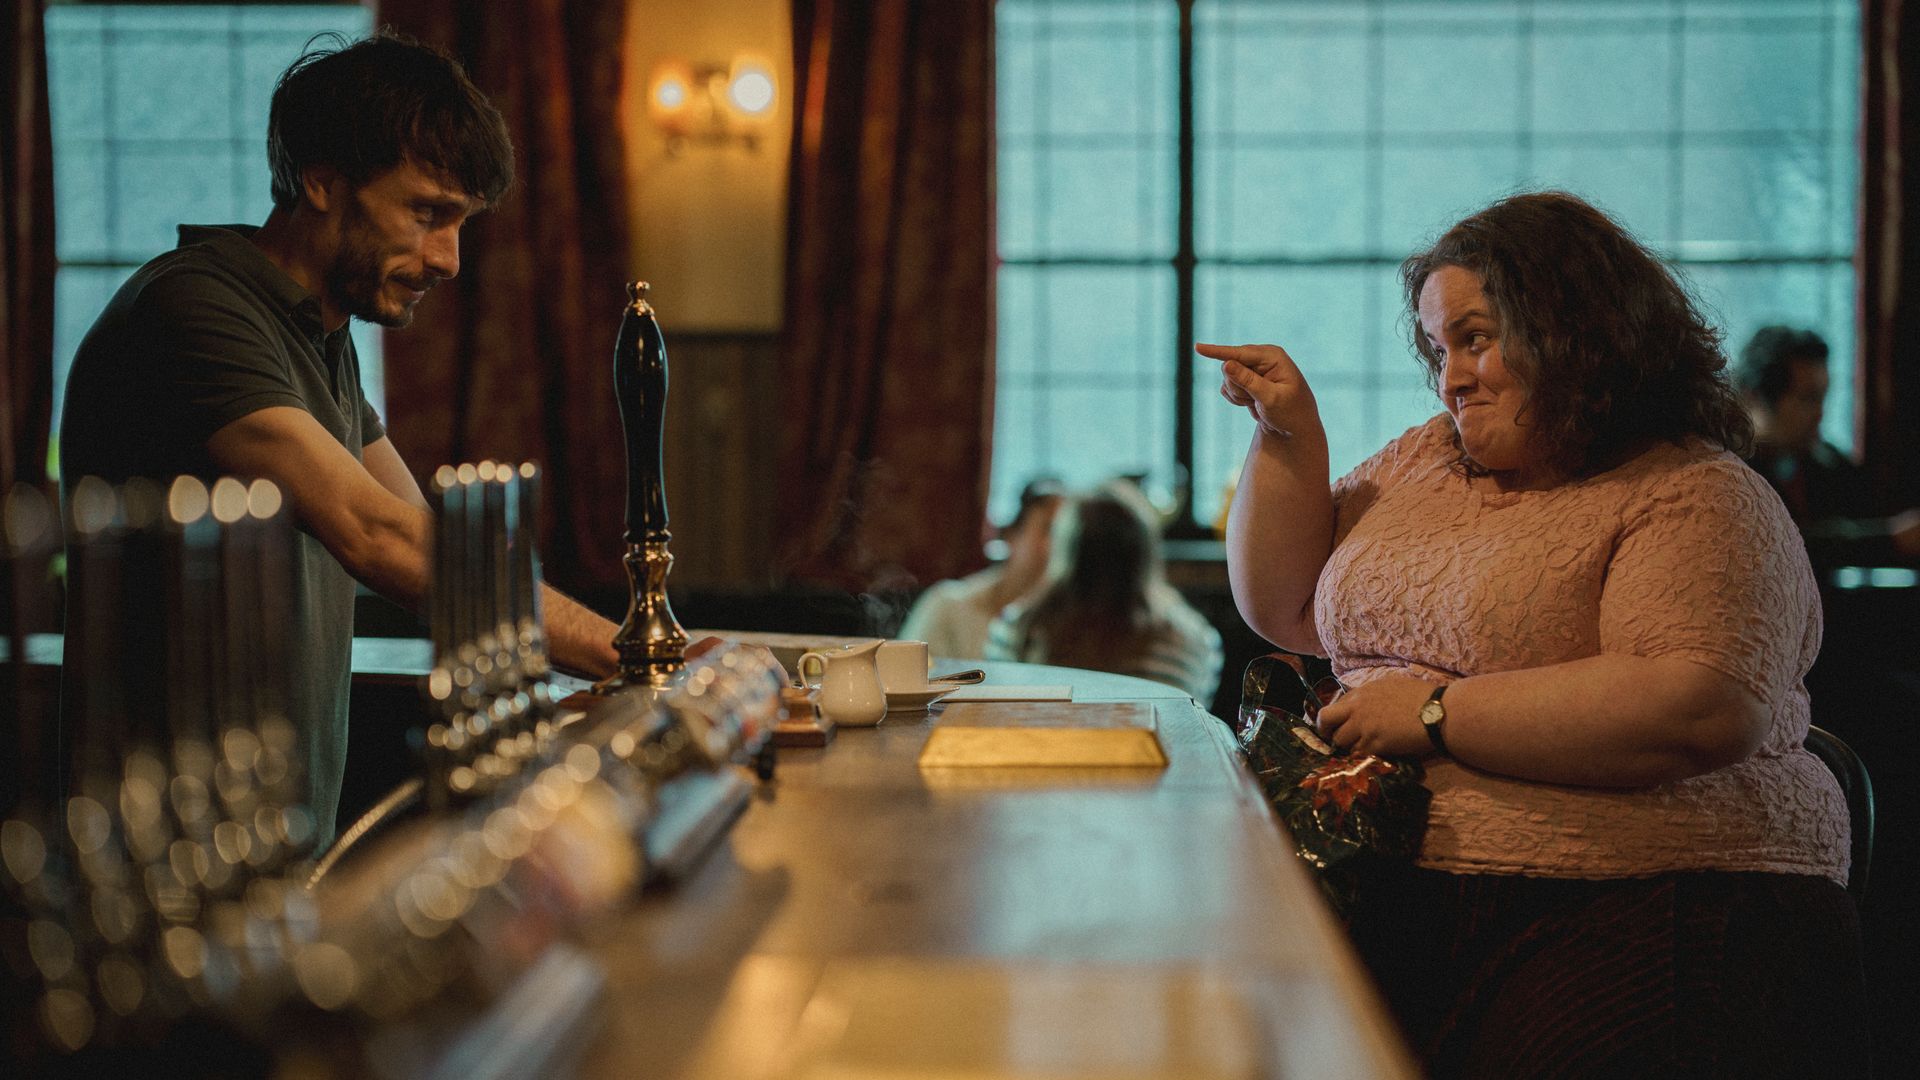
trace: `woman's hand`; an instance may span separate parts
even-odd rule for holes
[[[1284,349],[1274,345],[1226,346],[1196,343],[1196,351],[1201,355],[1223,362],[1221,394],[1229,402],[1249,409],[1264,432],[1282,438],[1291,438],[1300,433],[1320,430],[1320,420],[1313,394],[1300,370]]]
[[[1432,753],[1433,746],[1419,717],[1420,709],[1435,689],[1435,684],[1409,675],[1382,676],[1350,690],[1319,710],[1318,724],[1321,735],[1340,749],[1362,754],[1412,756]]]

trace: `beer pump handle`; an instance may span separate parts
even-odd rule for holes
[[[646,298],[650,287],[644,282],[628,283],[629,298],[616,340],[615,375],[616,398],[625,434],[628,485],[625,515],[626,543],[635,546],[657,538],[669,529],[663,477],[664,416],[668,375],[665,345],[653,307]]]
[[[617,401],[626,438],[628,478],[623,562],[631,591],[629,610],[612,643],[619,657],[617,674],[596,685],[597,692],[609,693],[627,686],[665,687],[684,667],[687,636],[672,614],[665,583],[672,561],[663,475],[663,433],[668,374],[664,342],[654,310],[646,299],[649,288],[645,282],[631,282],[616,342],[614,375]]]

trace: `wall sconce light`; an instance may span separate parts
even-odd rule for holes
[[[753,151],[772,123],[779,90],[771,64],[757,57],[742,54],[729,65],[668,60],[656,66],[649,84],[648,111],[654,123],[666,136],[670,153],[676,153],[688,143],[719,145],[738,143]]]

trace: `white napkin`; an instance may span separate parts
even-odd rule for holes
[[[956,688],[942,698],[942,702],[1072,701],[1072,689],[1070,685],[997,685],[984,683]]]

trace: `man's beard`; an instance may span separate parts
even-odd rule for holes
[[[386,307],[382,305],[384,288],[390,279],[382,269],[382,254],[365,221],[364,213],[349,199],[346,219],[343,224],[341,246],[327,274],[327,286],[333,297],[348,314],[368,322],[395,329],[407,327],[413,319],[412,305]]]

